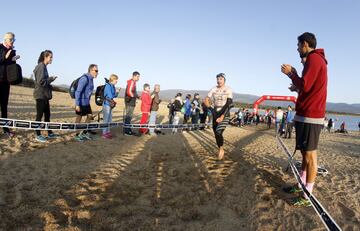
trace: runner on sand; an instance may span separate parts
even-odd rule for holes
[[[226,78],[225,74],[221,73],[216,76],[217,80],[217,86],[211,89],[208,95],[205,99],[205,103],[212,113],[213,117],[213,129],[215,136],[216,142],[219,148],[218,156],[219,160],[223,159],[224,155],[224,150],[223,146],[224,142],[223,133],[226,127],[229,123],[230,111],[231,106],[232,108],[232,102],[233,94],[231,88],[225,85]]]

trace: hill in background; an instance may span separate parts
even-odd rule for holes
[[[327,102],[327,111],[343,113],[360,114],[360,104],[335,103]],[[163,101],[169,100],[175,97],[175,95],[180,91],[183,95],[184,98],[186,94],[191,94],[198,93],[204,99],[207,95],[208,91],[202,90],[193,90],[173,89],[168,90],[163,90],[159,93]],[[243,104],[253,104],[260,96],[245,94],[233,93],[234,101],[235,102]],[[286,107],[290,104],[294,104],[289,102],[275,101],[264,101],[263,105],[265,106],[278,107],[276,106]],[[23,83],[19,86],[30,87],[34,88],[34,79],[24,78]],[[67,92],[69,87],[68,85],[61,84],[63,85],[54,85],[54,90],[56,91]],[[119,96],[123,97],[125,93],[125,89],[121,89]],[[141,92],[138,93],[141,94]]]

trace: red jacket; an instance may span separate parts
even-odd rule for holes
[[[141,112],[144,113],[149,113],[151,108],[152,100],[149,92],[143,91],[141,97]]]
[[[309,118],[324,118],[325,116],[327,93],[327,61],[325,58],[324,49],[315,49],[308,54],[307,58],[302,74],[302,79],[294,72],[290,77],[293,83],[299,90],[299,95],[296,104],[296,115]]]

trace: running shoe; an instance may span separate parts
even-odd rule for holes
[[[127,136],[133,136],[133,133],[130,131],[123,133]]]
[[[42,142],[43,143],[47,141],[46,137],[45,137],[41,135],[37,136],[36,136],[35,140],[39,142]]]
[[[84,140],[84,139],[80,133],[79,135],[77,135],[73,138],[76,138],[74,139],[80,142],[83,142]]]
[[[96,135],[97,133],[97,132],[93,130],[89,130],[88,132],[93,135]]]
[[[102,135],[102,138],[106,139],[110,139],[113,137],[109,136],[109,133],[106,133]]]
[[[88,133],[83,133],[79,134],[81,135],[83,139],[92,140],[92,139]]]
[[[60,137],[58,134],[50,133],[52,134],[48,134],[47,138],[54,139]]]
[[[15,135],[15,133],[10,131],[5,131],[4,134],[8,136],[10,138],[14,137]]]
[[[293,194],[297,193],[302,192],[302,189],[298,188],[300,187],[294,186],[289,186],[291,187],[287,187],[283,188],[283,191],[287,193]]]
[[[299,196],[301,197],[296,198],[292,201],[292,205],[298,207],[310,207],[311,205],[311,204],[310,200],[303,198],[305,197]]]

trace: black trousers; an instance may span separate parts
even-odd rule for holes
[[[184,114],[184,119],[183,124],[187,124],[190,118],[190,115],[188,115]]]
[[[0,82],[0,100],[1,114],[1,118],[7,118],[8,106],[9,97],[10,91],[10,84],[6,82]],[[9,128],[5,128],[5,127],[3,128],[4,132],[8,132],[9,130]]]
[[[200,123],[205,123],[208,115],[208,109],[206,108],[207,109],[203,109],[203,114],[200,114]]]
[[[49,100],[41,99],[36,99],[36,111],[37,109],[36,121],[41,121],[44,114],[44,120],[46,122],[50,122],[50,107]],[[41,135],[41,131],[40,130],[36,130],[36,134],[37,136]],[[48,134],[52,134],[52,131],[50,130],[48,130]]]

